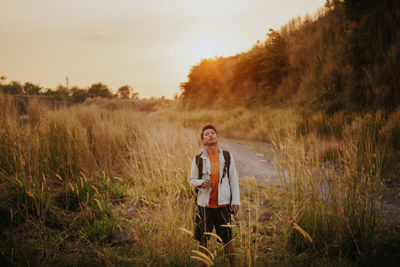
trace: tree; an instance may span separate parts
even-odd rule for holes
[[[125,99],[129,98],[130,96],[131,91],[133,91],[132,87],[129,85],[124,85],[119,88],[117,92],[118,92],[119,97]]]
[[[6,79],[7,81],[7,77],[3,75],[4,76],[0,76],[0,84],[1,86]]]
[[[88,96],[88,90],[86,89],[81,89],[75,86],[76,87],[71,88],[71,98],[73,102],[78,102],[80,103],[85,101],[85,100]]]
[[[228,77],[229,71],[228,63],[230,63],[230,58],[222,58],[208,59],[204,59],[198,64],[192,67],[188,76],[188,81],[180,84],[180,87],[182,91],[182,99],[192,107],[199,106],[212,106],[216,100],[220,98],[226,98],[229,93]]]
[[[70,94],[70,89],[69,91],[68,87],[64,86],[60,84],[59,84],[56,89],[56,94],[57,98],[62,99],[66,99],[68,98]]]
[[[132,99],[138,100],[139,98],[139,93],[137,92],[132,91],[131,96]]]
[[[134,89],[129,85],[123,85],[125,86],[121,86],[117,91],[118,96],[121,98],[126,99],[130,97],[133,99],[139,99],[139,93],[134,91]]]
[[[396,0],[384,0],[380,1],[368,0],[344,0],[344,8],[349,30],[346,32],[344,40],[344,61],[351,67],[352,73],[351,84],[346,91],[346,94],[352,103],[360,107],[371,107],[373,102],[379,107],[388,107],[393,108],[398,105],[400,100],[399,79],[400,73],[399,66],[400,51],[399,47],[400,39],[400,35],[398,30],[400,26],[400,2]]]
[[[289,64],[288,57],[285,40],[282,37],[279,32],[269,29],[270,32],[267,34],[268,38],[265,44],[264,51],[259,55],[259,59],[258,76],[260,78],[259,83],[259,91],[261,97],[264,98],[268,97],[271,94],[275,93],[282,80],[287,74]]]
[[[3,93],[14,94],[22,94],[23,92],[23,86],[17,81],[12,81],[8,84],[2,85],[2,89]]]
[[[39,95],[41,90],[41,87],[30,82],[25,82],[25,84],[23,86],[23,91],[25,94],[32,95]]]
[[[112,96],[112,94],[107,85],[105,85],[101,83],[97,83],[93,84],[89,87],[88,92],[89,97],[104,97],[111,98]]]

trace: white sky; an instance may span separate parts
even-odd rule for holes
[[[30,81],[45,87],[54,88],[60,83],[65,84],[65,77],[69,76],[70,86],[87,87],[96,82],[101,82],[107,85],[114,91],[122,85],[129,84],[138,92],[140,97],[161,96],[172,97],[179,89],[179,83],[186,81],[191,66],[198,63],[200,59],[216,56],[229,56],[248,50],[259,40],[264,40],[269,28],[278,29],[292,18],[314,12],[324,4],[325,0],[179,0],[31,0],[0,0],[0,75],[8,76],[8,80]]]

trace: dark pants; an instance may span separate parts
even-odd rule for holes
[[[229,206],[224,207],[216,208],[203,207],[197,206],[195,220],[195,239],[201,242],[207,239],[209,239],[210,235],[205,235],[204,232],[212,232],[213,228],[216,227],[216,233],[222,240],[224,244],[225,244],[232,240],[232,231],[231,227],[223,226],[231,223],[231,215]]]

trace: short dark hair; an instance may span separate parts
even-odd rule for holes
[[[203,141],[204,137],[204,131],[208,129],[213,129],[217,135],[217,131],[216,128],[212,125],[207,125],[203,127],[201,134],[201,138]]]

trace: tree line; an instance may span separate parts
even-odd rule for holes
[[[22,95],[28,95],[45,96],[51,99],[60,100],[66,100],[79,103],[84,101],[88,98],[100,97],[109,98],[135,99],[139,99],[139,94],[129,85],[125,85],[118,88],[117,92],[113,93],[108,86],[100,82],[98,83],[94,83],[87,88],[81,88],[74,86],[70,88],[68,85],[68,76],[67,79],[67,85],[58,85],[55,90],[48,88],[46,89],[36,84],[29,82],[22,83],[18,81],[11,81],[6,84],[7,76],[0,76],[0,92],[5,94]]]
[[[181,83],[181,93],[184,104],[189,108],[224,105],[242,105],[251,106],[274,105],[294,105],[323,110],[327,113],[334,113],[339,110],[348,109],[355,110],[395,109],[400,103],[400,22],[400,2],[393,0],[376,1],[372,0],[328,0],[322,8],[312,16],[308,15],[303,18],[294,18],[278,30],[269,29],[266,40],[257,42],[250,50],[230,57],[220,57],[202,60],[199,64],[192,66],[186,82]]]

